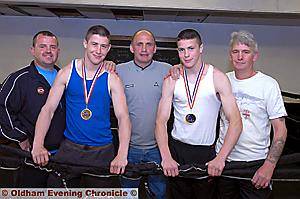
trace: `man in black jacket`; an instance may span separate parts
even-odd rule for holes
[[[4,81],[0,90],[0,133],[9,140],[17,142],[21,149],[28,151],[30,151],[33,141],[35,129],[35,124],[40,111],[42,107],[45,103],[52,84],[59,69],[55,64],[60,50],[58,46],[58,39],[54,34],[48,31],[39,31],[33,38],[33,44],[30,51],[34,59],[29,65],[9,75]],[[54,154],[63,138],[63,132],[65,128],[65,109],[64,105],[61,101],[60,104],[56,110],[44,143],[49,152]],[[21,187],[47,187],[48,174],[45,170],[36,169],[31,166],[24,166],[18,171],[19,183],[14,186]],[[28,164],[25,160],[25,165]]]

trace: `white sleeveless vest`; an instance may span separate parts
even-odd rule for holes
[[[210,64],[205,76],[200,82],[194,105],[191,111],[188,104],[188,100],[185,88],[184,80],[182,76],[176,81],[173,100],[174,112],[174,123],[172,133],[171,133],[173,138],[187,144],[196,145],[211,145],[214,143],[216,135],[216,127],[217,119],[221,103],[217,97],[214,85],[213,78],[213,73],[214,67]],[[196,120],[194,123],[190,124],[185,121],[186,114],[192,114],[196,115]],[[192,93],[194,89],[194,84],[189,83],[189,88]]]

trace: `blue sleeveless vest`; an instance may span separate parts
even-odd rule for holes
[[[84,95],[84,91],[83,80],[78,74],[76,70],[76,60],[73,60],[71,74],[66,90],[66,129],[64,133],[65,137],[75,143],[92,146],[99,146],[106,145],[112,142],[112,136],[110,128],[110,103],[111,101],[108,89],[108,73],[106,72],[102,73],[97,79],[88,104],[88,108],[92,111],[92,117],[88,120],[83,120],[81,117],[81,111],[86,108],[85,100]],[[92,80],[87,80],[87,87],[89,92],[91,86]]]

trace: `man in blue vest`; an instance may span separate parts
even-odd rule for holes
[[[66,139],[62,144],[54,158],[59,162],[71,164],[80,164],[88,166],[110,166],[110,172],[117,174],[123,173],[127,164],[127,157],[131,128],[122,82],[115,73],[108,73],[103,67],[103,62],[110,49],[110,33],[106,28],[100,25],[90,27],[83,43],[85,49],[83,58],[74,60],[59,72],[52,88],[49,93],[49,97],[39,116],[36,126],[36,133],[32,153],[34,161],[39,164],[44,165],[49,161],[48,152],[44,147],[44,140],[54,112],[63,93],[65,92],[66,100],[66,129],[64,133]],[[114,147],[112,143],[112,134],[110,128],[110,100],[112,99],[115,114],[118,120],[119,130],[119,148],[116,156],[114,159]],[[113,187],[114,185],[105,179],[98,178],[90,176],[85,177],[86,186],[99,187]],[[81,176],[76,177],[67,181],[67,186],[78,188]]]

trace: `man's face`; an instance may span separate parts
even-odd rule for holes
[[[182,64],[187,68],[192,68],[198,66],[196,65],[201,65],[202,59],[201,61],[201,56],[203,49],[203,44],[199,45],[199,43],[196,38],[192,39],[184,39],[180,40],[177,42],[178,50],[178,54]]]
[[[151,63],[153,56],[156,51],[156,45],[153,37],[149,32],[145,31],[140,31],[142,32],[137,33],[133,39],[133,40],[130,46],[130,50],[134,55],[134,59],[135,63],[141,67],[145,67]]]
[[[41,67],[46,68],[52,68],[56,62],[58,58],[58,55],[60,50],[58,47],[58,43],[56,38],[52,36],[45,36],[41,34],[39,35],[38,35],[36,39],[35,46],[31,47],[30,50],[31,53],[35,60],[35,63]]]
[[[234,44],[230,52],[230,60],[234,69],[239,71],[242,70],[247,70],[252,68],[254,64],[258,57],[258,53],[253,51],[250,47],[244,44],[239,43],[235,43],[237,44]]]
[[[94,65],[99,65],[105,58],[110,49],[111,45],[109,44],[109,40],[107,37],[98,35],[99,34],[95,34],[91,35],[87,42],[85,39],[84,44],[86,59]]]

